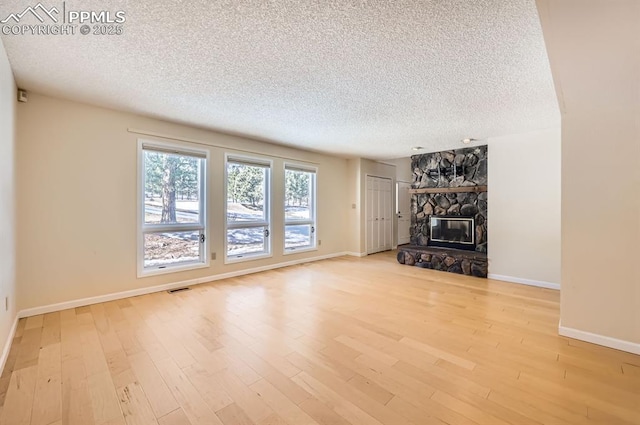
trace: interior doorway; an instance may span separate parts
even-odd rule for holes
[[[397,245],[401,245],[410,243],[411,206],[411,195],[408,190],[411,189],[411,184],[403,181],[397,181],[396,200],[396,205],[398,237]]]

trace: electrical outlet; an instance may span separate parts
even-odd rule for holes
[[[216,260],[216,253],[214,252],[212,253],[211,254],[211,260]]]
[[[321,243],[321,240],[318,240],[318,244],[320,247]]]
[[[352,209],[356,209],[356,204],[354,203],[351,205]]]

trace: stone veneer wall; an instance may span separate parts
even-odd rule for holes
[[[450,250],[439,248],[407,246],[400,248],[397,257],[397,261],[402,264],[424,268],[479,277],[487,277],[488,271],[488,266],[486,254],[473,252],[473,251]]]
[[[441,188],[479,186],[487,185],[487,167],[488,155],[487,145],[412,156],[413,181],[412,188]],[[424,246],[428,245],[429,237],[429,215],[474,216],[476,228],[476,251],[486,253],[488,249],[487,230],[487,192],[461,192],[459,193],[445,193],[413,194],[411,202],[411,225],[410,232],[412,245]]]

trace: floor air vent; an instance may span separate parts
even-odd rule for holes
[[[186,287],[181,287],[183,288],[179,288],[168,290],[167,292],[170,294],[176,293],[178,292],[187,291],[191,289],[192,288]]]

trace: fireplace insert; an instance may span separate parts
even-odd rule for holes
[[[474,251],[476,247],[475,232],[475,221],[473,217],[459,216],[438,216],[432,215],[430,218],[430,236],[428,245],[432,246],[468,250]]]

